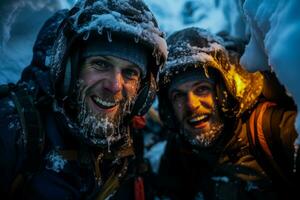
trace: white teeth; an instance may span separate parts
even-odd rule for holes
[[[94,96],[93,99],[99,104],[107,107],[111,107],[116,105],[116,103],[114,102],[109,102],[101,100],[99,97]]]
[[[208,115],[202,115],[197,117],[196,117],[189,120],[191,123],[197,122],[202,120],[208,117],[206,116]]]

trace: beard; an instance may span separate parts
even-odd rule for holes
[[[204,131],[200,131],[202,132],[196,135],[192,133],[191,133],[184,128],[181,128],[181,133],[187,140],[191,145],[203,148],[212,146],[214,144],[221,134],[223,130],[224,126],[224,124],[219,122],[216,122],[212,124],[210,130]]]
[[[92,88],[85,86],[81,86],[80,90],[78,97],[79,112],[77,117],[77,121],[80,127],[80,133],[85,139],[91,145],[103,148],[107,147],[110,152],[110,145],[114,144],[123,139],[129,139],[129,129],[128,122],[125,122],[126,115],[127,117],[131,111],[135,101],[135,98],[124,98],[120,101],[116,100],[111,96],[107,98],[112,102],[118,102],[118,108],[116,112],[113,116],[108,116],[107,114],[100,112],[95,113],[90,107],[87,101],[87,98]]]
[[[187,138],[188,142],[194,146],[203,147],[208,147],[212,146],[219,137],[221,133],[223,130],[224,125],[220,123],[215,123],[217,124],[213,124],[210,130],[201,132],[202,133],[195,136],[190,133],[189,133],[183,129],[182,130],[182,134]]]

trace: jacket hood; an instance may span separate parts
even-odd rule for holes
[[[22,70],[22,75],[19,81],[20,83],[25,82],[30,82],[35,85],[35,93],[41,93],[46,94],[53,97],[54,93],[52,86],[50,76],[50,68],[46,65],[47,61],[46,58],[49,56],[54,43],[57,36],[57,30],[59,26],[64,19],[68,14],[68,9],[64,9],[56,12],[47,20],[45,22],[39,32],[33,47],[33,56],[31,62],[31,64]],[[39,98],[39,96],[36,97]]]
[[[199,68],[204,69],[206,76],[210,77],[210,73],[211,69],[218,72],[221,76],[225,84],[227,90],[239,104],[234,112],[237,117],[255,104],[262,90],[263,84],[263,78],[262,74],[258,72],[254,73],[249,73],[239,64],[237,55],[226,50],[222,38],[213,35],[205,30],[197,28],[188,28],[174,33],[167,40],[169,53],[165,68],[160,71],[159,85],[160,89],[160,93],[162,93],[169,88],[170,82],[178,73],[181,73],[190,68]]]
[[[51,71],[54,83],[63,80],[62,76],[65,76],[66,61],[74,44],[81,41],[88,40],[91,34],[106,38],[113,43],[114,37],[121,37],[127,40],[128,42],[139,43],[144,46],[151,52],[152,58],[148,67],[155,77],[159,69],[165,62],[167,55],[167,48],[163,33],[159,29],[155,18],[147,6],[140,0],[105,0],[101,1],[91,0],[79,0],[69,12],[69,14],[62,23],[58,31],[58,36],[54,44],[51,55],[46,59],[50,62],[46,64],[51,67]],[[71,76],[75,76],[74,72]]]
[[[81,50],[82,44],[95,39],[106,39],[110,42],[118,41],[116,38],[128,41],[128,47],[131,44],[139,44],[149,52],[149,61],[147,65],[147,74],[141,81],[140,88],[131,112],[124,116],[124,121],[121,125],[124,129],[129,127],[131,120],[134,115],[143,115],[150,107],[155,97],[157,85],[155,79],[160,67],[164,65],[167,57],[167,48],[163,33],[159,29],[155,18],[143,1],[139,0],[78,0],[74,7],[69,10],[55,31],[55,38],[51,50],[45,55],[45,67],[50,73],[50,79],[51,87],[54,90],[53,95],[55,100],[53,103],[54,111],[63,117],[62,118],[68,121],[67,126],[77,127],[76,115],[78,114],[76,97],[77,97],[76,85],[78,77],[79,65],[79,56],[75,55]],[[74,132],[70,131],[72,135],[89,143],[90,138],[83,138],[82,134],[78,132],[76,127]],[[130,135],[127,130],[124,134],[124,140],[127,145],[131,143]]]

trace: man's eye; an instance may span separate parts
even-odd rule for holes
[[[124,69],[123,72],[124,76],[129,79],[139,79],[140,75],[139,71],[138,71],[134,69]]]
[[[194,93],[197,95],[207,95],[211,90],[211,88],[207,86],[199,86],[195,88]]]
[[[96,61],[92,63],[92,67],[95,69],[101,71],[106,70],[110,67],[108,65],[100,61]]]

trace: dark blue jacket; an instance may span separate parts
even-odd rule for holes
[[[4,98],[0,98],[0,159],[0,195],[14,199],[94,199],[109,187],[107,195],[105,191],[104,197],[115,194],[112,199],[134,199],[134,182],[136,174],[135,167],[136,161],[132,160],[133,148],[120,148],[110,154],[104,154],[103,159],[99,162],[96,161],[97,154],[95,150],[79,142],[70,135],[66,124],[60,116],[49,109],[45,108],[39,110],[45,136],[43,140],[42,153],[33,155],[29,150],[28,134],[24,131],[20,116],[18,112],[14,101],[10,95]],[[97,163],[100,168],[101,174],[101,181],[99,185],[95,178],[95,166]],[[34,165],[28,161],[32,156],[36,156]],[[118,161],[114,158],[116,153],[122,154]],[[112,180],[111,182],[106,180]]]

